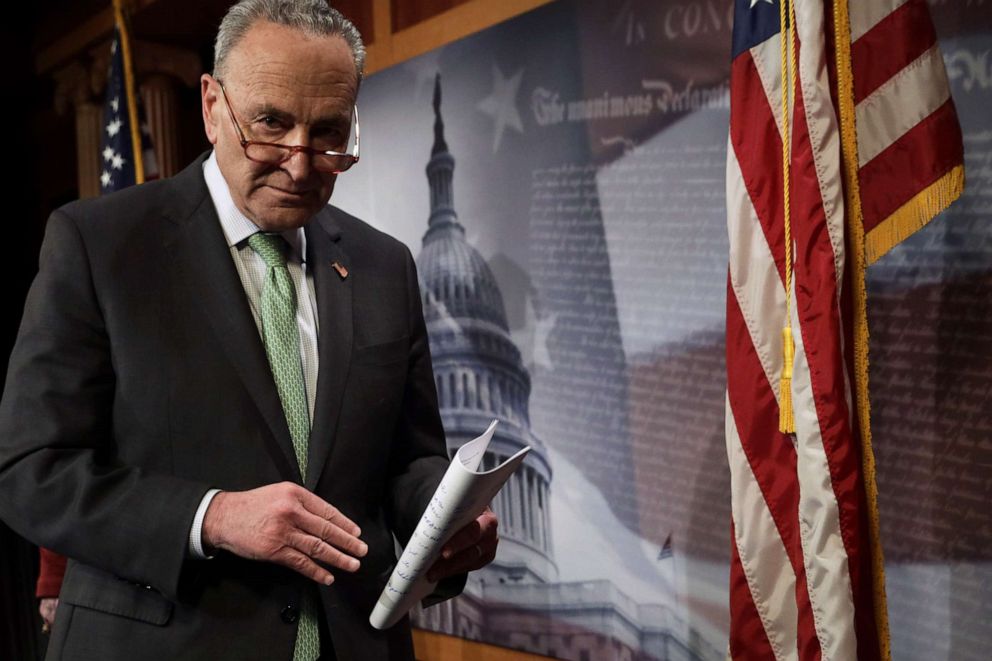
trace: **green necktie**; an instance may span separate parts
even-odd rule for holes
[[[307,472],[307,452],[310,422],[300,350],[299,330],[296,319],[296,291],[287,267],[286,251],[290,247],[280,235],[257,233],[249,237],[249,245],[268,266],[261,294],[260,311],[263,342],[292,441],[301,475],[305,481]],[[320,655],[319,629],[311,590],[304,589],[293,657],[293,661],[315,661]]]

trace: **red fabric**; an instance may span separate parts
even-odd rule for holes
[[[50,597],[58,598],[63,580],[66,567],[67,558],[45,548],[40,548],[40,569],[36,587],[36,595],[39,599]]]

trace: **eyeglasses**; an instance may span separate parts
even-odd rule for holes
[[[232,121],[237,131],[241,145],[248,159],[262,164],[279,165],[287,161],[296,153],[302,153],[311,157],[312,167],[322,172],[336,174],[346,171],[360,160],[359,123],[357,105],[353,106],[353,116],[355,131],[355,145],[352,153],[346,153],[330,150],[320,150],[301,145],[292,146],[275,143],[247,140],[230,103],[222,82],[218,80],[219,85]]]

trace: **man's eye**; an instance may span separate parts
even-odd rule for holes
[[[276,118],[271,116],[265,116],[260,120],[263,125],[267,128],[277,128],[281,125],[280,121]]]

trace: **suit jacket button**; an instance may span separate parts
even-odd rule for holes
[[[297,622],[299,617],[299,610],[296,606],[288,605],[281,610],[280,615],[282,621],[288,624],[293,624]]]

